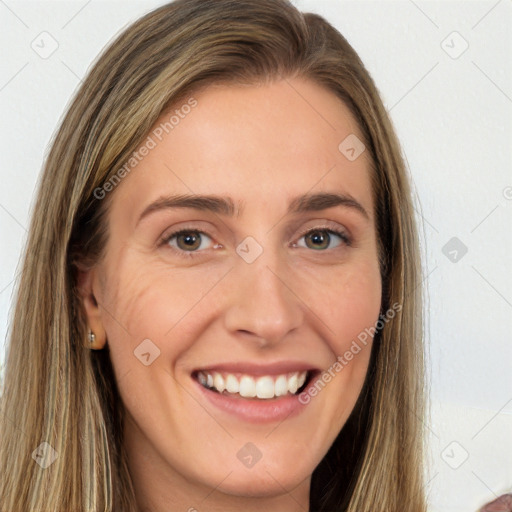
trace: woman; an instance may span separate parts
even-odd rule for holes
[[[33,216],[12,325],[2,400],[0,451],[0,504],[4,511],[144,511],[197,510],[424,511],[422,419],[424,403],[418,248],[408,181],[397,139],[372,79],[347,41],[320,16],[300,13],[285,0],[178,0],[143,17],[121,34],[90,71],[62,123],[46,163]]]

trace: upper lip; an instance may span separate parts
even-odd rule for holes
[[[251,375],[257,375],[261,376],[268,375],[278,375],[295,372],[308,371],[314,371],[317,369],[309,363],[294,361],[278,361],[273,363],[261,364],[256,364],[253,362],[236,362],[215,364],[196,369],[194,373],[199,371],[206,372],[212,372],[239,373]]]

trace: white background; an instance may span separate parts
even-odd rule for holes
[[[432,404],[431,418],[423,421],[430,441],[430,463],[427,469],[431,511],[451,512],[476,511],[482,504],[507,491],[512,493],[512,264],[512,169],[512,1],[398,1],[294,0],[301,10],[319,12],[338,28],[357,51],[376,82],[399,135],[413,181],[423,242],[425,283],[429,300],[426,308],[429,324],[426,341],[429,358]],[[0,0],[0,43],[2,50],[0,77],[1,130],[0,211],[0,347],[6,337],[17,263],[25,240],[35,185],[51,138],[74,91],[101,49],[127,24],[163,2],[157,1],[130,1],[31,2]],[[59,46],[49,58],[42,58],[30,45],[51,48],[51,40],[41,32],[48,32]],[[460,241],[457,246],[442,248],[454,237]],[[462,258],[461,243],[468,249]]]

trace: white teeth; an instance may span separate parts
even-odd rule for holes
[[[307,374],[307,372],[303,372],[299,374],[298,378],[298,382],[297,386],[299,390],[304,384],[306,380]]]
[[[199,371],[198,378],[199,382],[204,386],[210,387],[212,386],[207,386],[207,382],[208,380],[204,373],[200,372]]]
[[[256,394],[258,398],[263,399],[274,398],[274,380],[270,376],[266,376],[258,379],[256,383]]]
[[[237,378],[233,375],[229,374],[226,378],[226,390],[230,393],[238,393],[239,391],[239,382]]]
[[[275,395],[277,396],[281,396],[285,395],[288,391],[288,384],[287,377],[284,375],[280,375],[276,380],[274,385],[275,389]]]
[[[293,394],[295,394],[298,388],[298,383],[297,374],[293,374],[293,375],[289,377],[288,382],[288,387],[289,391]]]
[[[218,390],[221,394],[224,391],[225,387],[225,385],[223,377],[218,373],[214,373],[213,378],[213,387]]]
[[[242,397],[251,398],[256,396],[256,384],[253,378],[247,376],[243,376],[240,380],[239,393]]]
[[[283,374],[276,377],[269,376],[255,377],[248,375],[243,375],[239,378],[232,374],[221,374],[217,372],[202,372],[197,373],[197,379],[204,387],[217,390],[220,393],[227,391],[228,393],[237,394],[245,398],[271,399],[275,397],[283,396],[289,393],[296,394],[297,390],[303,386],[307,378],[308,372],[306,371]]]

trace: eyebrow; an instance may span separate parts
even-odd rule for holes
[[[146,207],[138,219],[137,224],[145,217],[154,212],[167,209],[186,208],[202,211],[206,211],[227,216],[239,216],[243,209],[241,202],[237,207],[231,198],[211,195],[184,194],[163,197],[159,198]],[[352,209],[360,214],[368,220],[369,216],[363,205],[349,195],[333,193],[316,193],[314,194],[303,194],[292,199],[288,207],[287,214],[294,214],[315,211],[319,211],[337,206],[341,206]]]

